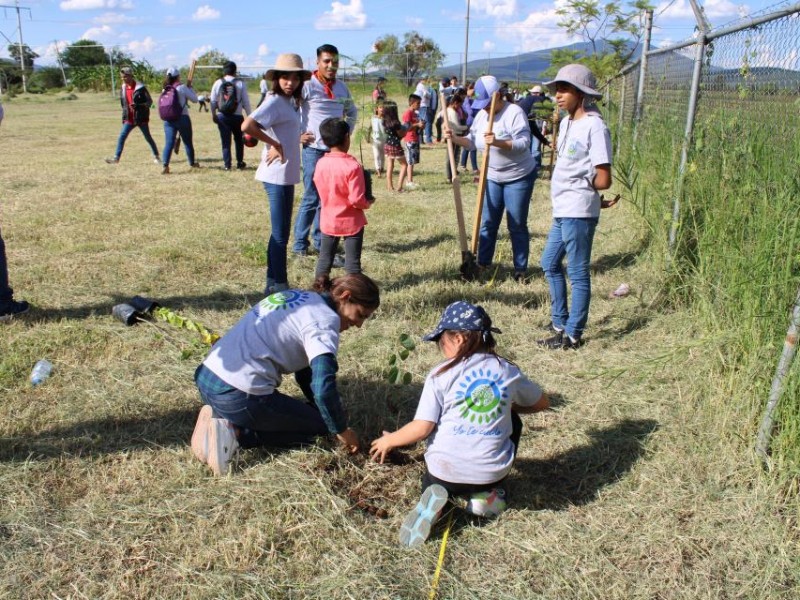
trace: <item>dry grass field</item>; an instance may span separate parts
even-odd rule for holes
[[[244,451],[228,477],[216,478],[192,457],[188,442],[200,403],[191,375],[206,350],[193,333],[154,321],[126,327],[111,316],[111,306],[142,294],[223,334],[261,295],[269,223],[265,193],[253,176],[261,148],[247,149],[247,171],[223,173],[217,132],[207,114],[192,113],[201,169],[191,173],[182,153],[172,161],[172,175],[162,177],[138,131],[133,131],[119,165],[107,165],[119,131],[119,105],[109,96],[86,94],[70,100],[46,96],[8,100],[0,135],[0,218],[13,288],[36,307],[0,330],[0,598],[271,598],[427,598],[430,593],[444,528],[440,526],[426,545],[412,551],[397,546],[398,524],[418,498],[422,448],[409,448],[398,465],[379,465],[343,454],[331,444],[283,453]],[[536,182],[531,212],[531,277],[525,284],[514,282],[507,234],[498,243],[498,270],[479,283],[458,281],[459,254],[451,192],[443,177],[444,149],[423,149],[418,191],[390,196],[376,179],[377,202],[370,212],[362,264],[382,289],[382,307],[363,328],[343,334],[339,379],[353,426],[366,441],[411,419],[424,376],[438,359],[435,347],[421,344],[403,366],[414,375],[410,385],[389,386],[382,374],[402,332],[418,337],[432,328],[445,304],[462,297],[484,305],[501,330],[499,349],[554,395],[553,410],[524,417],[525,430],[510,484],[510,509],[498,520],[482,524],[457,515],[449,535],[437,591],[440,598],[657,599],[793,599],[800,594],[798,507],[757,465],[751,449],[760,406],[742,405],[716,374],[725,338],[698,334],[691,311],[655,303],[662,281],[660,260],[643,250],[643,228],[629,203],[604,213],[595,242],[592,309],[584,348],[577,352],[549,352],[535,346],[549,320],[548,290],[538,265],[550,215],[548,182]],[[36,389],[26,382],[32,365],[43,356],[54,362],[53,375]],[[290,261],[290,283],[309,286],[315,262],[302,259]],[[470,223],[476,188],[465,175],[463,188]],[[387,511],[385,520],[353,506],[358,498]],[[629,297],[612,300],[607,295],[624,281],[632,287]],[[163,147],[162,123],[154,117],[153,135]]]

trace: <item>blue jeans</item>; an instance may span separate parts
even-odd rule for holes
[[[309,247],[309,234],[311,234],[312,241],[315,248],[320,249],[319,211],[320,199],[313,178],[317,162],[328,152],[305,145],[302,150],[302,160],[304,191],[298,210],[295,222],[293,252],[306,252]]]
[[[529,245],[530,236],[527,223],[529,207],[537,171],[533,170],[528,174],[512,182],[500,183],[488,179],[483,207],[477,260],[479,265],[488,266],[492,261],[496,246],[498,229],[505,211],[508,230],[512,247],[514,271],[524,273],[528,268]]]
[[[145,123],[138,125],[124,122],[119,136],[115,153],[115,158],[119,160],[123,151],[126,139],[134,128],[139,127],[146,141],[150,146],[153,154],[156,159],[159,159],[159,153],[155,142],[153,139],[149,130],[149,125]]]
[[[422,139],[422,143],[430,144],[433,140],[432,131],[434,116],[434,111],[429,107],[425,107],[424,109],[420,109],[420,118],[424,123]]]
[[[582,336],[588,317],[591,296],[590,265],[592,245],[598,218],[554,218],[541,258],[541,264],[549,285],[551,300],[551,312],[552,322],[555,327],[563,330],[574,339],[578,339]],[[563,262],[565,256],[567,260],[567,272],[572,288],[571,307],[568,311],[566,285]]]
[[[224,393],[214,393],[197,386],[202,400],[212,407],[214,418],[225,418],[239,429],[238,442],[243,447],[287,447],[313,443],[316,437],[326,435],[328,431],[318,409],[312,404],[285,395],[276,390],[272,394],[263,396],[253,395],[234,388]]]
[[[267,269],[266,274],[267,280],[282,284],[288,283],[287,266],[287,255],[294,195],[294,185],[280,185],[264,182],[263,186],[269,201],[271,228],[271,232],[267,247]]]
[[[7,265],[7,260],[5,252],[5,245],[0,231],[0,306],[11,303],[13,299],[13,290],[9,285]]]
[[[231,135],[233,137],[237,167],[241,167],[244,163],[244,150],[243,135],[241,128],[244,119],[241,114],[228,114],[217,112],[217,123],[220,135],[224,167],[229,170],[232,164],[231,147]]]
[[[462,168],[466,168],[468,156],[470,160],[471,166],[473,172],[478,172],[477,157],[477,151],[464,149],[461,155],[460,165]]]
[[[193,145],[192,124],[189,115],[183,114],[180,118],[174,121],[164,121],[165,145],[162,157],[162,162],[164,166],[169,166],[171,155],[175,145],[178,133],[180,133],[182,142],[185,148],[186,156],[190,166],[195,163],[194,149]]]

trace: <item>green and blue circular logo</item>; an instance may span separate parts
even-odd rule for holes
[[[286,290],[288,291],[277,292],[270,295],[263,299],[259,304],[260,308],[267,311],[284,310],[293,309],[305,303],[311,295],[307,292],[296,290]]]
[[[460,407],[460,415],[471,423],[488,424],[500,416],[504,407],[508,404],[507,387],[500,375],[481,369],[476,369],[464,377],[463,381],[459,382],[455,400]]]

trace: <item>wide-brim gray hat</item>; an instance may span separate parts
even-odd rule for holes
[[[274,81],[276,73],[291,73],[296,72],[300,74],[301,81],[305,81],[309,80],[312,73],[304,68],[302,59],[298,54],[290,53],[279,54],[276,60],[275,65],[266,72],[266,79]]]
[[[551,93],[555,93],[556,83],[561,82],[570,84],[586,95],[595,98],[602,98],[602,93],[596,90],[597,85],[596,78],[589,68],[581,64],[570,64],[561,68],[553,80],[545,83]]]

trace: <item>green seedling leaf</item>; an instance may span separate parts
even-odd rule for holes
[[[411,383],[412,379],[412,377],[411,373],[405,372],[402,377],[402,380],[403,384],[407,385]]]
[[[398,354],[401,360],[406,360],[410,354],[408,350],[404,349],[398,353]]]
[[[399,373],[399,369],[395,366],[394,366],[388,370],[387,380],[391,383],[394,383],[397,378]]]
[[[397,358],[398,357],[394,354],[391,354],[388,360],[388,364],[391,366],[396,364]]]
[[[400,335],[399,341],[402,346],[409,351],[413,351],[415,348],[415,344],[413,340],[409,335],[404,333]]]

